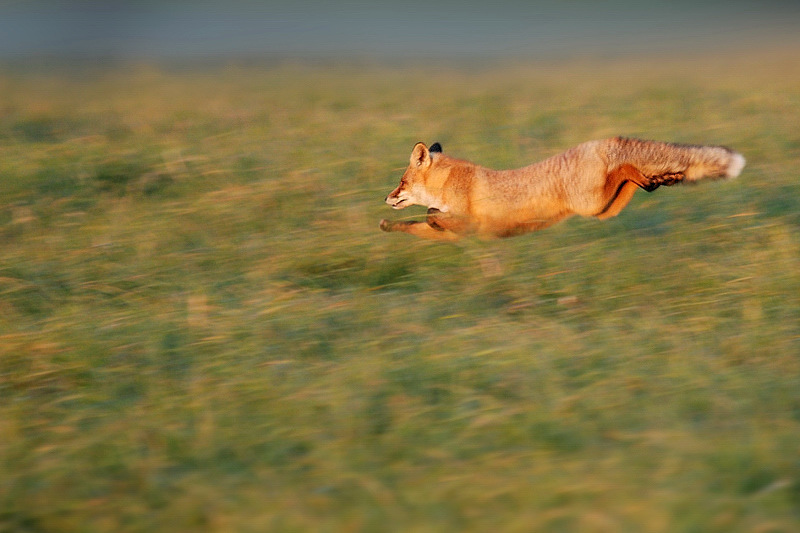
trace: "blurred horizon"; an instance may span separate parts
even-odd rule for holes
[[[603,56],[740,51],[778,47],[800,50],[800,6],[787,2],[758,2],[747,0],[728,2],[637,3],[625,0],[610,2],[505,2],[490,5],[483,3],[374,2],[367,5],[349,1],[334,4],[313,0],[256,2],[125,2],[61,1],[5,2],[0,5],[0,60],[27,60],[41,58],[85,59],[168,60],[225,59],[241,57],[271,59],[294,58],[375,58],[534,59],[582,56]]]

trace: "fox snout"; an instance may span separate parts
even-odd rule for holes
[[[406,206],[407,202],[407,198],[401,198],[400,196],[402,191],[399,186],[398,188],[391,192],[385,199],[385,203],[392,207],[394,209],[400,209]]]
[[[404,201],[399,199],[395,196],[390,195],[385,198],[385,203],[392,207],[394,209],[399,209],[403,207],[404,207]]]

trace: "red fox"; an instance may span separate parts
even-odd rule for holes
[[[424,238],[453,241],[470,234],[485,238],[509,237],[545,228],[572,215],[593,216],[603,220],[617,215],[629,202],[639,187],[650,193],[662,185],[669,186],[683,181],[692,182],[705,178],[733,178],[739,175],[746,163],[742,154],[720,146],[696,146],[616,137],[582,143],[561,154],[519,169],[497,171],[445,155],[439,142],[429,147],[418,142],[411,152],[410,163],[399,184],[384,200],[392,208],[401,209],[411,205],[429,206],[426,222],[380,220],[380,229],[389,232],[404,232]]]

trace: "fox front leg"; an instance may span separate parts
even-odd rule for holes
[[[380,223],[380,229],[387,232],[405,232],[422,238],[434,240],[453,241],[459,240],[460,236],[450,230],[434,227],[427,222],[416,222],[404,221],[394,222],[383,219]]]
[[[467,218],[462,216],[458,216],[443,212],[436,208],[429,208],[427,211],[427,216],[426,220],[428,225],[441,231],[449,231],[462,236],[471,233],[471,229],[470,224]]]

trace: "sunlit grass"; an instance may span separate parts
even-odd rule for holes
[[[478,69],[288,66],[171,71],[144,67],[55,75],[7,69],[0,79],[0,245],[0,528],[12,531],[490,531],[791,531],[800,527],[800,249],[797,169],[800,162],[800,69],[750,58],[744,63],[759,77],[742,77],[742,60],[696,61],[690,65],[629,63],[485,67]],[[505,241],[438,244],[378,231],[380,217],[423,216],[422,208],[391,213],[381,200],[395,185],[415,141],[441,141],[446,151],[498,168],[524,165],[586,140],[619,134],[681,142],[726,144],[743,152],[749,162],[740,180],[640,193],[618,218],[605,222],[576,218],[539,233]]]

